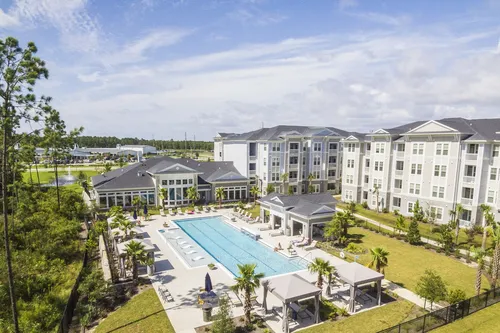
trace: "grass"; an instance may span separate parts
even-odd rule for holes
[[[32,169],[31,176],[33,179],[33,183],[38,183],[38,178],[41,184],[49,183],[55,179],[55,171],[39,171],[38,176],[37,175],[36,170]],[[99,173],[95,170],[87,170],[83,171],[88,178],[96,175]],[[23,178],[25,182],[30,183],[30,172],[23,172]],[[67,170],[63,169],[58,171],[59,178],[60,177],[67,174]],[[80,171],[72,171],[72,175],[76,177]]]
[[[354,213],[376,221],[388,226],[393,227],[395,226],[396,220],[397,217],[392,213],[378,213],[374,210],[364,209],[359,203],[356,207],[356,212]],[[428,224],[420,223],[419,228],[421,236],[433,240],[438,241],[439,237],[437,233],[432,233],[432,225]],[[482,235],[476,235],[472,244],[467,244],[467,235],[465,234],[465,230],[461,229],[459,236],[459,243],[467,245],[467,249],[471,245],[477,246],[481,246],[482,240]],[[343,209],[347,208],[346,204],[339,203],[337,206]],[[409,222],[408,218],[406,225],[408,228]],[[490,247],[492,242],[489,242]]]
[[[107,332],[122,333],[150,332],[153,333],[158,332],[173,333],[175,332],[160,302],[154,289],[149,289],[130,299],[124,306],[109,315],[106,319],[102,321],[96,329],[94,333],[103,333]]]
[[[380,307],[348,317],[339,321],[331,321],[306,329],[300,332],[307,333],[325,333],[329,332],[344,333],[374,333],[393,326],[410,319],[409,317],[418,307],[408,301],[402,300],[396,302],[390,303],[384,306]]]
[[[456,321],[453,323],[442,327],[432,331],[434,333],[471,333],[494,332],[498,332],[500,325],[500,304],[496,304],[484,309],[479,311],[463,319]]]
[[[394,238],[390,238],[358,227],[349,228],[350,237],[354,237],[358,239],[359,244],[368,249],[376,247],[383,247],[390,253],[388,257],[389,264],[385,271],[386,278],[400,285],[405,288],[415,291],[418,279],[422,275],[426,269],[433,269],[448,283],[449,287],[462,289],[469,297],[474,295],[474,287],[476,270],[450,257],[427,250],[422,247],[414,246],[408,244]],[[370,260],[370,252],[360,255],[359,260],[360,264],[368,264]],[[483,284],[488,284],[485,278]]]
[[[251,213],[253,218],[257,218],[255,217],[260,216],[260,205],[256,204],[256,205],[249,209],[246,210]],[[253,200],[251,204],[253,205]]]

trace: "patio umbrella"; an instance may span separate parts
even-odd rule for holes
[[[148,214],[148,209],[146,203],[144,206],[143,212],[145,216]]]
[[[138,211],[134,210],[133,215],[134,220],[137,220],[137,212]]]
[[[211,291],[213,290],[211,289],[213,289],[210,275],[207,273],[205,277],[205,290],[207,293]]]

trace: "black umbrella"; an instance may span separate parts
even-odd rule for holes
[[[134,220],[137,220],[137,212],[135,209],[133,215]]]
[[[143,211],[145,217],[148,213],[148,209],[146,204],[145,203]]]
[[[213,290],[211,289],[213,289],[210,275],[207,273],[205,277],[205,290],[207,293],[211,291]]]

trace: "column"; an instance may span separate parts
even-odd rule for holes
[[[354,286],[350,286],[350,293],[349,308],[349,312],[355,313],[355,293],[356,287]]]
[[[283,325],[283,332],[285,333],[289,333],[288,316],[288,304],[284,302],[283,305]]]
[[[377,303],[380,307],[381,303],[381,288],[382,280],[378,280],[380,281],[377,281]]]
[[[260,217],[261,223],[265,223],[265,211],[261,206],[260,211]]]
[[[316,295],[315,298],[315,318],[314,316],[315,323],[319,323],[320,321],[319,311],[320,307],[320,295]]]

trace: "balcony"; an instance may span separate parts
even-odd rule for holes
[[[464,205],[472,205],[473,201],[473,199],[465,198],[461,198],[461,203]]]
[[[460,219],[459,222],[459,226],[465,228],[470,228],[472,226],[472,222],[470,221]]]
[[[393,191],[395,193],[401,193],[402,191],[402,189],[400,188],[394,188]]]
[[[403,172],[405,171],[402,170],[395,170],[395,175],[398,176],[403,176]]]
[[[249,170],[249,174],[250,176],[254,176],[256,174],[256,170]]]
[[[473,184],[475,181],[475,177],[473,176],[464,176],[463,179],[463,183]]]
[[[337,155],[338,151],[337,149],[329,149],[328,151],[329,155]]]
[[[292,155],[298,155],[299,153],[299,149],[289,149],[289,154]]]
[[[255,161],[257,158],[257,156],[255,155],[250,155],[249,158],[250,161]]]
[[[469,161],[473,161],[478,159],[478,154],[474,154],[468,153],[465,155],[465,159]]]
[[[288,170],[293,171],[297,171],[299,169],[299,165],[297,164],[289,164],[288,166]]]
[[[365,150],[365,156],[370,156],[371,152],[371,150]]]
[[[365,167],[364,170],[365,173],[369,173],[370,172],[370,168],[369,167]]]
[[[399,151],[395,153],[396,160],[397,159],[404,159],[404,152],[399,152]]]
[[[328,180],[336,180],[336,176],[328,176]]]
[[[336,168],[337,164],[338,163],[331,163],[329,162],[328,164],[329,168]]]
[[[299,178],[289,178],[289,183],[297,183],[298,179]]]

